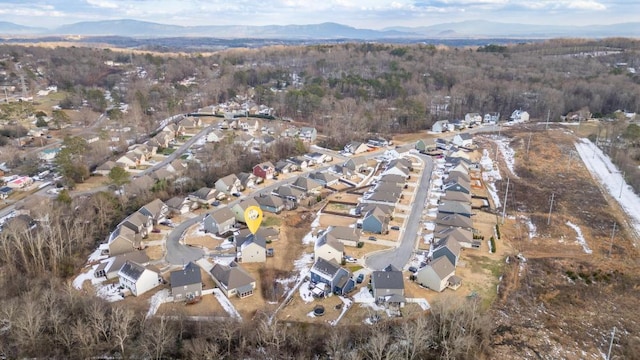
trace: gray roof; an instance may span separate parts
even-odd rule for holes
[[[240,231],[238,235],[235,237],[236,247],[244,247],[252,243],[254,243],[262,247],[262,248],[266,248],[266,239],[257,232],[254,236],[248,229],[245,229]]]
[[[154,217],[158,215],[166,204],[162,201],[160,199],[156,199],[152,201],[143,206],[140,210],[144,215],[144,213],[145,209],[148,213],[147,215],[154,216]]]
[[[256,195],[255,200],[259,205],[277,208],[280,207],[284,206],[284,202],[283,202],[282,198],[272,195],[264,195],[262,196],[257,196]]]
[[[471,203],[472,198],[471,194],[457,191],[445,191],[445,195],[439,199],[442,199],[440,200],[456,201],[460,202]]]
[[[371,276],[371,282],[372,288],[377,289],[404,289],[404,283],[403,276],[402,272],[398,271],[374,271]]]
[[[358,229],[345,226],[334,226],[328,230],[327,235],[329,237],[337,240],[341,240],[341,239],[353,241],[358,241],[360,237],[360,230]]]
[[[304,195],[303,191],[300,190],[296,188],[294,188],[289,185],[283,185],[274,190],[279,196],[283,197],[290,196],[298,198],[300,198]]]
[[[180,287],[188,285],[197,284],[202,282],[200,267],[193,262],[189,262],[182,270],[172,271],[170,274],[170,282],[172,288]]]
[[[455,179],[446,180],[444,185],[444,189],[446,190],[450,189],[459,191],[461,187],[462,188],[468,191],[472,190],[471,189],[471,185],[470,182],[465,180],[460,177],[459,177]]]
[[[356,212],[361,214],[365,214],[369,212],[371,210],[375,208],[377,208],[387,215],[391,215],[392,214],[394,209],[392,206],[379,204],[366,203],[362,203],[357,206],[357,208]]]
[[[337,176],[331,173],[318,171],[313,173],[309,175],[310,178],[321,181],[327,183],[337,180],[338,178]]]
[[[434,232],[434,236],[436,239],[440,238],[444,238],[449,236],[455,239],[459,242],[473,242],[473,235],[471,231],[457,227],[449,227],[441,230],[437,232]]]
[[[216,223],[219,224],[227,221],[231,219],[235,219],[235,214],[228,207],[224,207],[214,212],[209,214]]]
[[[98,269],[103,268],[107,273],[113,270],[117,271],[120,270],[126,261],[132,261],[138,264],[147,264],[150,260],[144,250],[135,251],[118,255],[112,258],[102,261]]]
[[[450,201],[444,200],[438,207],[438,211],[444,213],[459,214],[463,214],[472,215],[471,205],[469,203],[465,203],[457,201]]]
[[[338,272],[339,271],[341,267],[336,263],[332,261],[328,261],[324,259],[320,258],[318,258],[316,262],[314,264],[312,268],[312,270],[314,270],[327,275],[333,278]]]
[[[435,223],[439,225],[466,228],[473,228],[473,221],[468,217],[462,215],[456,214],[446,214],[438,213]]]
[[[136,211],[128,217],[122,222],[122,224],[129,223],[139,228],[148,226],[147,225],[150,217],[138,211]]]
[[[454,171],[450,171],[447,177],[447,181],[455,181],[459,182],[461,181],[465,182],[462,184],[470,183],[471,179],[468,173],[465,173],[461,171],[455,170]]]
[[[172,198],[168,200],[167,200],[166,204],[171,208],[178,208],[182,206],[185,202],[186,198],[182,196],[176,196]]]
[[[210,198],[208,197],[215,194],[215,190],[211,188],[205,187],[203,187],[192,193],[191,194],[191,195],[200,199],[206,200]]]
[[[119,275],[121,274],[131,279],[136,280],[140,277],[145,270],[145,267],[130,260],[127,260],[124,264],[119,271]]]
[[[455,266],[451,262],[445,255],[434,260],[427,266],[431,267],[440,279],[443,279],[449,276],[455,272]]]
[[[436,244],[437,248],[433,251],[436,251],[441,248],[448,248],[451,253],[458,257],[461,251],[461,246],[457,240],[451,236],[446,236],[448,237],[443,238]]]
[[[379,182],[384,183],[401,184],[405,184],[406,182],[406,177],[400,175],[394,174],[387,174],[381,176]]]
[[[323,236],[319,236],[316,242],[315,247],[316,249],[324,245],[328,245],[337,250],[341,252],[344,252],[344,244],[338,241],[334,238],[330,238],[325,235]]]
[[[228,265],[223,265],[218,263],[214,265],[210,272],[211,272],[212,276],[227,289],[237,289],[255,282],[255,279],[236,263],[234,261]]]
[[[314,179],[308,177],[304,177],[300,176],[295,181],[292,186],[294,186],[305,190],[308,191],[312,189],[318,188],[323,186],[321,183]]]

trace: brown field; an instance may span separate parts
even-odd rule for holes
[[[145,252],[148,257],[153,261],[154,260],[158,260],[164,257],[164,246],[151,246],[146,248],[145,247]]]
[[[203,296],[199,302],[194,304],[187,304],[184,302],[170,302],[162,304],[157,311],[157,315],[174,316],[202,316],[225,317],[229,317],[228,313],[221,306],[213,294]]]
[[[349,226],[355,224],[357,220],[356,218],[349,217],[330,214],[320,214],[320,227],[337,226]]]

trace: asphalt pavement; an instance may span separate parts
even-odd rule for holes
[[[415,248],[416,240],[420,231],[420,226],[423,208],[427,198],[433,167],[433,161],[430,156],[419,154],[414,154],[421,158],[424,163],[423,171],[413,199],[411,212],[405,222],[402,234],[402,239],[398,247],[384,251],[379,252],[367,257],[365,261],[366,266],[373,270],[382,270],[390,264],[399,269],[403,269],[411,258]]]

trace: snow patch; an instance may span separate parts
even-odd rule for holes
[[[632,188],[626,184],[619,170],[611,161],[597,146],[587,139],[581,139],[575,145],[578,152],[582,160],[589,171],[602,185],[607,191],[621,206],[627,214],[630,220],[630,224],[634,229],[636,234],[640,235],[640,197],[634,193]]]
[[[592,251],[587,244],[582,232],[579,226],[570,222],[571,221],[567,221],[566,225],[567,225],[573,229],[576,233],[576,241],[582,246],[585,253],[590,254],[592,253]]]
[[[102,284],[96,286],[96,295],[101,298],[109,302],[114,302],[122,300],[124,298],[119,287],[119,284]]]
[[[99,265],[100,264],[95,264],[97,265],[92,266],[88,271],[80,274],[73,280],[73,285],[75,289],[80,290],[81,290],[85,281],[94,279],[94,274],[95,270]]]
[[[339,296],[340,299],[343,303],[341,314],[338,317],[338,318],[333,321],[331,321],[328,323],[332,326],[336,326],[341,319],[351,306],[353,302],[350,300],[341,296]]]
[[[155,294],[149,299],[150,305],[149,309],[146,315],[146,318],[149,318],[155,315],[155,314],[159,308],[163,303],[167,302],[170,296],[169,289],[162,289]]]
[[[88,258],[88,262],[90,263],[105,259],[109,256],[107,255],[102,255],[102,246],[98,247],[93,253],[90,254]]]
[[[314,298],[311,292],[311,290],[309,290],[309,281],[303,281],[299,287],[299,294],[301,298],[305,303],[309,303],[314,301]]]
[[[214,288],[213,293],[216,298],[225,311],[233,318],[240,319],[242,318],[233,305],[229,300],[222,292],[219,288]]]

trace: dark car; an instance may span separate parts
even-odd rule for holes
[[[220,201],[216,200],[212,202],[211,205],[215,207],[220,205]]]
[[[363,275],[362,273],[357,276],[356,281],[358,284],[362,283],[364,279],[364,273]]]
[[[416,273],[418,271],[416,267],[411,266],[411,267],[408,268],[409,271],[413,273]]]
[[[375,241],[378,239],[374,236],[370,236],[368,239],[368,240]]]
[[[236,192],[231,194],[235,197],[240,197],[242,194],[238,192]]]
[[[391,226],[390,229],[393,230],[400,230],[400,227],[398,226]]]

